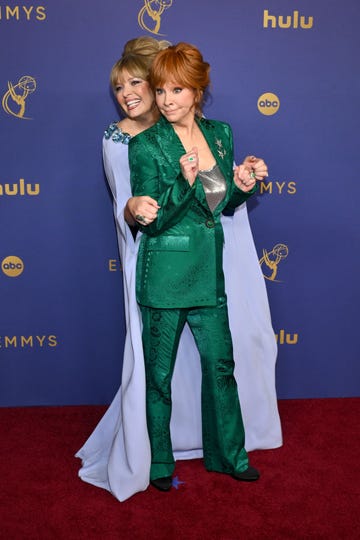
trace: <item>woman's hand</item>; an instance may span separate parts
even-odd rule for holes
[[[148,225],[154,221],[157,217],[158,209],[160,208],[156,200],[148,196],[140,196],[136,197],[131,197],[127,202],[124,213],[125,219],[129,225],[135,225],[138,223],[144,226]]]
[[[255,175],[256,180],[260,181],[264,179],[266,177],[268,177],[268,168],[264,160],[255,156],[247,156],[244,160],[243,165],[248,166],[250,166]]]
[[[242,191],[246,192],[251,191],[254,187],[257,180],[262,180],[268,176],[268,170],[267,166],[263,160],[254,156],[247,156],[241,165],[235,167],[234,172],[234,182]]]
[[[198,151],[196,147],[193,147],[192,149],[181,157],[179,161],[182,174],[189,183],[192,186],[195,181],[197,175],[199,170],[199,164]]]

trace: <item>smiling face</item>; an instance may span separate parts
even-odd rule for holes
[[[156,96],[156,103],[161,113],[166,117],[169,122],[183,124],[194,119],[195,111],[195,91],[189,88],[185,88],[177,83],[165,83],[163,86],[156,88],[155,94]]]
[[[154,102],[154,96],[148,82],[140,77],[132,76],[125,68],[119,75],[114,90],[117,101],[128,118],[135,120],[145,118],[153,112],[155,103]]]

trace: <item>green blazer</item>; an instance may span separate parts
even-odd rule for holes
[[[137,301],[142,305],[158,308],[177,308],[216,305],[219,278],[222,274],[223,233],[220,219],[223,209],[233,209],[244,202],[257,188],[248,193],[241,191],[233,182],[233,138],[230,126],[226,123],[205,119],[198,120],[198,124],[226,181],[228,189],[224,199],[213,212],[209,209],[203,187],[198,177],[191,187],[180,171],[179,159],[186,152],[172,125],[162,116],[155,125],[130,140],[129,149],[129,159],[132,191],[134,196],[147,195],[157,200],[160,206],[157,219],[148,226],[140,227],[143,233],[140,244],[137,263],[136,286]]]

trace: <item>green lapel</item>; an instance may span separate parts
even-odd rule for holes
[[[156,129],[155,138],[162,154],[163,159],[169,163],[173,169],[177,176],[180,172],[179,159],[186,152],[178,136],[170,123],[162,115],[156,125]],[[203,206],[207,213],[210,211],[206,200],[207,199],[201,184],[196,193],[198,202]]]
[[[180,170],[179,164],[179,160],[185,151],[179,138],[170,123],[169,123],[162,115],[156,124],[156,132],[155,134],[156,140],[164,159],[169,163],[176,172],[178,174]]]
[[[226,181],[228,186],[227,195],[217,208],[215,213],[220,213],[226,205],[231,193],[231,185],[229,179],[229,167],[225,165],[230,157],[226,155],[230,150],[227,146],[226,141],[222,140],[214,124],[210,121],[203,118],[196,120]],[[179,159],[186,151],[171,124],[162,115],[154,127],[156,128],[154,133],[159,148],[162,154],[162,158],[170,164],[176,174],[180,173]],[[206,199],[205,193],[201,186],[197,191],[197,197],[201,205],[209,212],[209,208]]]

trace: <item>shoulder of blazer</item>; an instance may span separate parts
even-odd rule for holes
[[[180,171],[179,160],[185,151],[171,124],[162,116],[154,125],[137,135],[130,141],[129,150],[129,156],[130,166],[136,162],[140,165],[146,164],[148,167],[151,162],[154,169],[160,164],[163,172],[170,166],[176,178]]]
[[[230,125],[228,123],[216,120],[208,119],[203,117],[198,120],[198,122],[200,127],[203,131],[210,132],[215,132],[223,133],[229,135],[227,136],[232,135],[232,129]]]
[[[161,116],[159,120],[152,126],[133,137],[131,139],[129,143],[129,148],[134,147],[140,144],[152,145],[153,144],[157,145],[175,136],[175,133],[170,124],[166,119]]]
[[[208,142],[212,142],[218,149],[225,148],[231,151],[233,150],[233,135],[231,127],[228,123],[204,118],[198,119],[198,124],[200,128]],[[215,147],[212,147],[213,152]]]
[[[136,146],[137,144],[151,139],[155,132],[156,134],[157,132],[156,128],[155,130],[157,124],[154,124],[154,125],[139,133],[131,138],[129,142],[129,148],[133,146]]]

